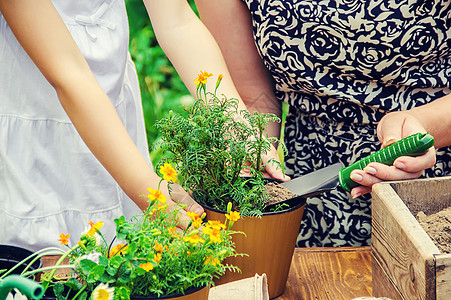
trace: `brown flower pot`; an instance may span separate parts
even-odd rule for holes
[[[133,296],[133,295],[129,298],[132,300],[155,300],[159,299],[172,300],[208,300],[209,293],[210,287],[208,286],[204,286],[206,287],[197,288],[193,288],[186,291],[185,295],[179,294],[166,296],[162,296],[158,298],[142,296]]]
[[[299,229],[305,205],[305,199],[301,203],[292,208],[278,212],[270,213],[264,213],[261,218],[255,217],[245,217],[237,221],[231,229],[243,232],[247,235],[237,234],[233,236],[233,241],[236,245],[236,252],[248,254],[250,256],[240,257],[230,257],[223,262],[241,268],[241,273],[228,271],[218,279],[215,280],[215,284],[218,285],[254,276],[256,274],[262,275],[264,272],[268,279],[268,289],[270,298],[274,298],[280,295],[284,292]],[[207,220],[219,220],[224,222],[226,218],[224,212],[212,209],[204,206],[207,216]]]

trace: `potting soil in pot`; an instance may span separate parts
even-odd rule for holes
[[[297,196],[283,186],[275,182],[268,182],[264,187],[267,195],[271,195],[270,196],[265,202],[267,205],[271,204],[275,204],[280,202]]]
[[[451,206],[445,209],[434,214],[428,215],[421,211],[417,215],[417,219],[420,224],[426,232],[431,238],[442,253],[451,253]]]

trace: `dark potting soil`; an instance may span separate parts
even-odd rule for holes
[[[423,228],[428,234],[442,253],[451,253],[451,206],[445,209],[434,214],[428,215],[421,211],[416,216],[418,221]]]
[[[270,182],[266,184],[265,185],[264,189],[265,187],[266,194],[270,195],[266,201],[265,202],[266,205],[275,204],[280,202],[297,196],[283,186],[275,182]]]

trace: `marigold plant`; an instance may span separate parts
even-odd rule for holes
[[[142,215],[136,216],[129,221],[122,216],[114,220],[116,225],[116,239],[107,243],[101,232],[104,221],[89,222],[85,231],[81,233],[79,241],[74,245],[68,245],[69,234],[64,233],[54,238],[69,249],[65,252],[59,251],[58,254],[62,255],[56,267],[50,267],[51,271],[42,275],[44,290],[51,286],[57,299],[72,299],[113,300],[130,299],[130,296],[158,296],[185,293],[189,288],[200,287],[213,284],[213,278],[222,275],[226,270],[239,271],[236,267],[222,263],[225,258],[237,255],[231,237],[237,232],[230,230],[231,221],[226,219],[224,224],[219,221],[204,222],[203,217],[186,211],[191,221],[186,230],[180,230],[177,215],[185,212],[177,203],[172,208],[166,203],[166,198],[158,190],[149,189],[148,199],[149,203],[147,211]],[[53,282],[56,269],[61,267],[74,268],[73,277],[65,281]],[[172,166],[167,164],[161,175],[170,174],[174,175],[175,170],[170,170]],[[69,258],[71,265],[59,266],[65,258]],[[175,181],[174,176],[171,181]]]
[[[197,98],[193,104],[186,108],[186,114],[169,113],[169,117],[161,119],[156,125],[161,133],[162,141],[159,145],[163,152],[162,164],[171,163],[179,172],[180,183],[186,190],[191,191],[198,202],[209,207],[225,211],[228,203],[232,203],[235,210],[239,210],[242,215],[261,215],[265,210],[265,201],[268,196],[264,193],[264,186],[266,182],[261,171],[265,166],[262,158],[270,149],[271,144],[279,141],[275,138],[267,137],[265,130],[271,122],[281,122],[274,114],[262,114],[238,109],[238,100],[217,95],[223,76],[218,75],[213,92],[207,91],[207,81],[214,75],[202,70],[193,82],[197,85]],[[243,170],[247,170],[250,176],[245,178],[240,176]],[[266,163],[275,163],[281,165],[278,161],[273,160]]]

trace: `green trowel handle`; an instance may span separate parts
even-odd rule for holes
[[[392,165],[395,160],[401,156],[418,156],[427,152],[429,148],[434,145],[434,140],[433,136],[427,133],[417,133],[402,139],[362,159],[347,167],[342,168],[339,173],[339,180],[341,185],[345,190],[349,191],[354,187],[360,185],[350,178],[351,172],[356,169],[363,169],[371,162],[378,162],[387,165]]]

